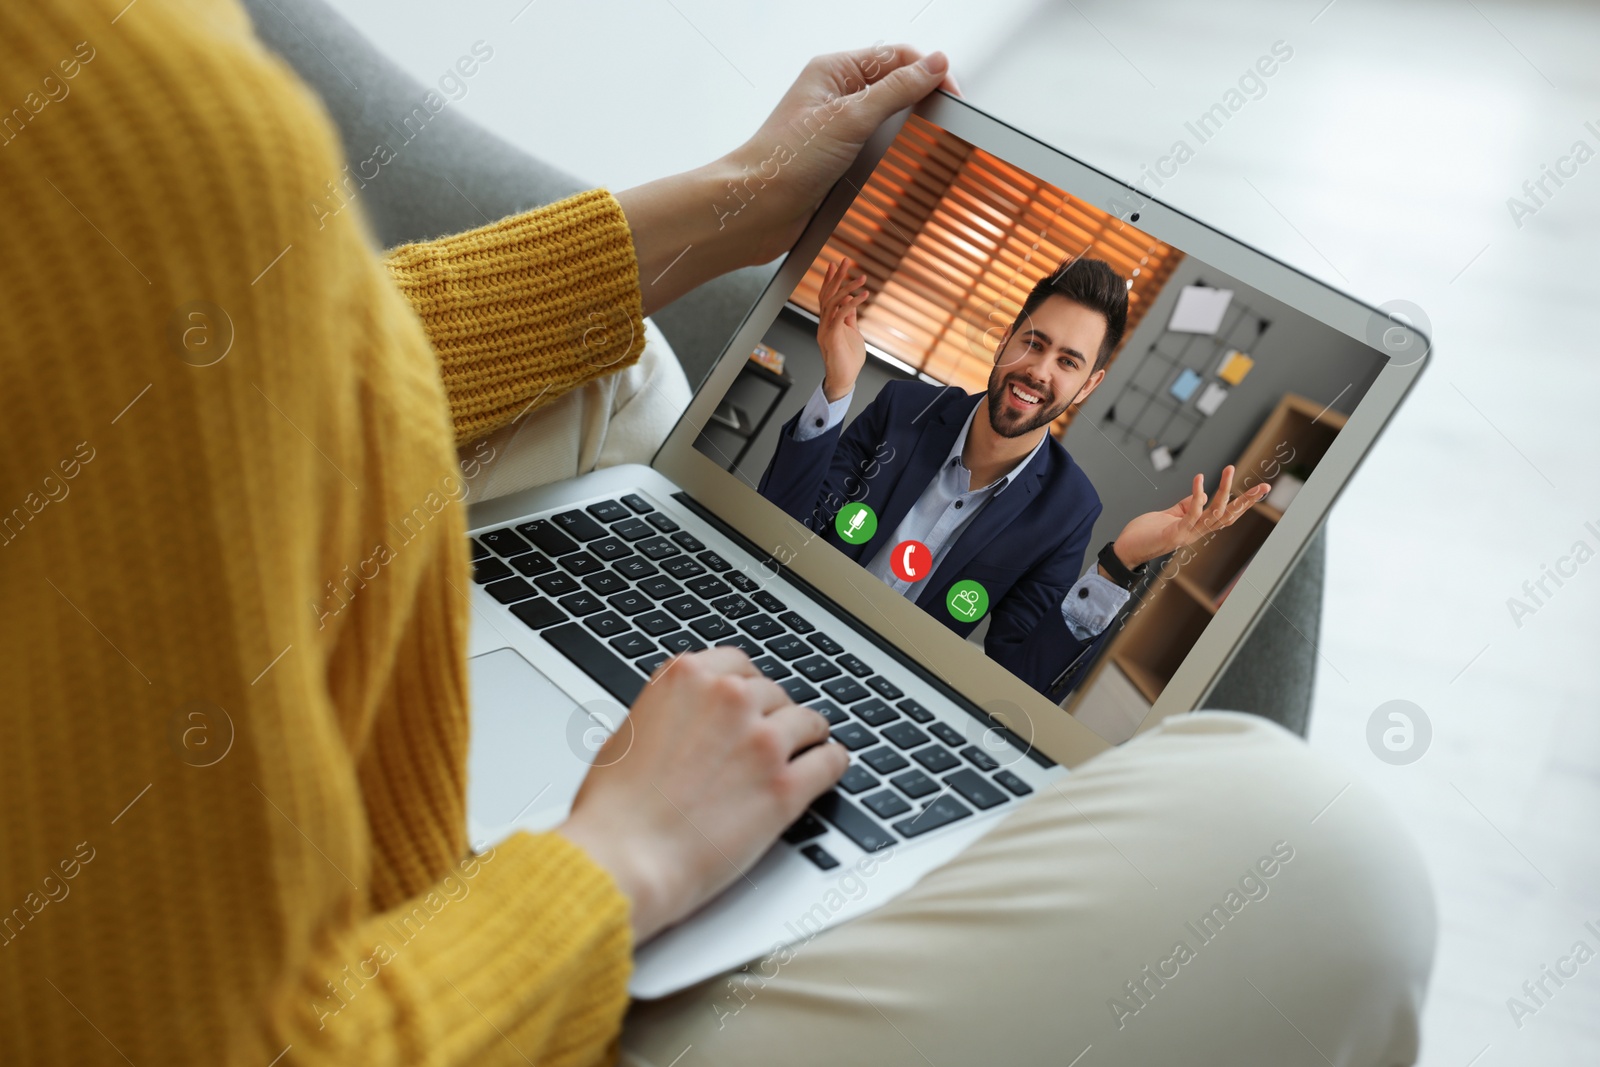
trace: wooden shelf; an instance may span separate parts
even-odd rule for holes
[[[1282,510],[1258,503],[1231,526],[1197,542],[1174,576],[1171,563],[1163,570],[1171,579],[1157,578],[1121,631],[1112,639],[1106,659],[1117,667],[1146,699],[1153,704],[1220,607],[1220,602],[1283,517]],[[1236,461],[1235,492],[1274,478],[1290,466],[1316,467],[1346,421],[1346,416],[1297,394],[1285,394]]]

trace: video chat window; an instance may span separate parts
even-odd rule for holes
[[[1131,737],[1383,367],[1382,355],[922,119],[912,115],[702,430],[695,447],[1111,742]],[[1212,495],[1227,465],[1236,467],[1233,496],[1264,482],[1271,491],[1237,518],[1150,562],[1120,604],[1096,574],[1097,555],[1136,517],[1169,509],[1187,497],[1196,474]],[[1066,278],[1066,264],[1085,301],[1101,300],[1111,277],[1126,296],[1126,326],[1092,390],[1076,404],[1066,357],[1049,367],[1027,358],[1040,337],[1088,336],[1070,298],[1053,296],[1019,321],[1025,302],[1043,278]],[[819,333],[842,286],[827,281],[846,259],[862,277],[852,320],[866,354],[837,423],[822,391],[828,367]],[[993,452],[1038,441],[988,496],[963,499],[947,460],[973,437]]]

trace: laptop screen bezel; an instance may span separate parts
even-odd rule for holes
[[[889,119],[872,137],[785,258],[651,464],[733,528],[873,629],[912,660],[1067,767],[1107,748],[1107,742],[1056,704],[986,657],[983,651],[895,592],[694,448],[702,429],[912,112],[941,128],[1256,289],[1384,355],[1370,339],[1402,331],[1395,350],[1422,354],[1388,360],[1291,506],[1250,562],[1238,584],[1199,637],[1140,725],[1139,733],[1152,728],[1168,715],[1200,707],[1432,354],[1423,332],[1196,219],[940,90]]]

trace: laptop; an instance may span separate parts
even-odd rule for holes
[[[631,993],[649,999],[775,954],[886,903],[1094,755],[1203,702],[1427,360],[1430,341],[1401,315],[1369,307],[941,91],[884,123],[824,202],[648,467],[623,465],[469,507],[474,565],[468,823],[476,845],[559,824],[603,741],[668,657],[712,645],[737,644],[797,702],[819,709],[851,754],[849,769],[741,880],[696,914],[637,948]],[[913,458],[957,424],[929,428],[922,444],[851,467],[842,496],[799,510],[764,477],[823,378],[816,331],[823,274],[845,255],[863,267],[873,294],[858,314],[867,354],[841,435],[891,399],[927,395],[977,419],[995,346],[1033,283],[1071,258],[1101,258],[1125,280],[1130,325],[1098,388],[1064,419],[1058,441],[1101,502],[1081,558],[1025,560],[984,517],[1013,486],[988,499],[958,536],[954,570],[917,575],[918,553],[890,544],[906,505],[883,487],[919,476]],[[1041,586],[1011,573],[1068,575],[1045,596],[1047,612],[1131,517],[1181,501],[1197,473],[1212,493],[1226,464],[1239,469],[1234,491],[1269,480],[1271,494],[1225,529],[1148,566],[1113,620],[1083,640],[1045,648],[1024,671],[1001,665]],[[904,578],[942,584],[935,597],[873,575],[887,558]]]

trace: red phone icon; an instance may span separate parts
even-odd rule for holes
[[[891,568],[896,577],[904,581],[914,582],[925,578],[931,570],[932,563],[931,552],[925,544],[914,540],[906,540],[894,547],[891,559]]]

